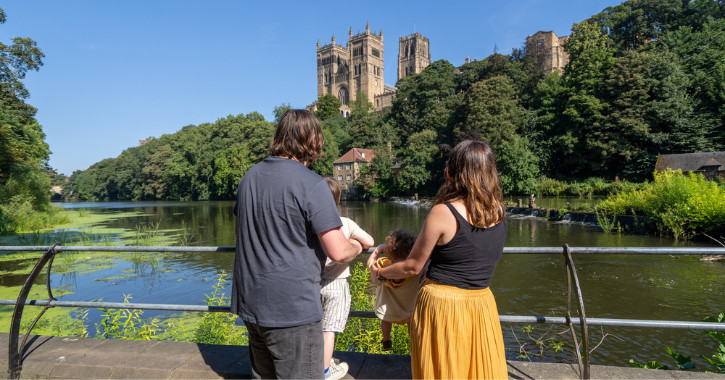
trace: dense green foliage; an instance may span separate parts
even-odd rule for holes
[[[457,68],[444,59],[433,62],[423,72],[400,79],[392,106],[378,113],[363,92],[349,104],[349,118],[341,116],[339,99],[329,93],[318,98],[317,111],[326,141],[323,155],[311,168],[321,174],[332,175],[332,163],[352,147],[376,149],[378,156],[356,181],[365,194],[376,196],[434,194],[440,183],[447,154],[460,140],[472,138],[490,141],[496,154],[505,194],[608,194],[651,178],[657,155],[725,150],[725,7],[720,0],[629,0],[573,25],[569,40],[564,45],[571,59],[562,72],[544,72],[538,53],[515,48],[509,55],[497,53]],[[274,126],[252,115],[224,118],[212,124],[184,128],[178,133],[137,148],[131,148],[115,159],[106,160],[72,176],[78,199],[223,199],[233,196],[235,182],[248,167],[264,157],[263,149]],[[290,106],[286,104],[275,108],[276,118]],[[613,184],[615,176],[623,180]]]
[[[596,177],[591,177],[582,181],[570,182],[543,177],[537,180],[534,184],[532,190],[535,194],[547,196],[565,196],[588,197],[595,195],[610,195],[625,191],[640,190],[649,182],[639,183],[625,181],[613,182],[606,181],[602,178]]]
[[[274,131],[274,124],[264,120],[263,116],[257,113],[250,113],[246,115],[231,116],[197,126],[189,125],[172,135],[165,135],[142,146],[129,148],[116,158],[103,160],[93,165],[87,170],[74,172],[70,178],[75,200],[151,200],[164,199],[189,200],[229,199],[235,195],[237,185],[248,168],[268,156],[267,149]],[[69,194],[70,186],[64,189],[64,193]]]
[[[57,176],[47,165],[50,153],[49,147],[45,141],[45,134],[35,118],[36,109],[24,101],[30,96],[22,81],[28,71],[37,70],[43,65],[42,59],[44,55],[31,38],[14,37],[10,46],[0,42],[0,233],[12,233],[47,227],[68,221],[68,215],[50,205],[50,194],[51,180],[57,180]],[[6,21],[6,14],[0,8],[0,25]]]
[[[717,183],[707,180],[700,174],[683,175],[680,171],[668,171],[661,173],[655,173],[654,183],[646,184],[642,190],[625,191],[612,196],[598,205],[609,213],[621,215],[625,214],[644,215],[654,223],[656,227],[662,234],[671,235],[677,239],[682,238],[686,239],[699,232],[705,232],[711,229],[725,224],[725,188]]]

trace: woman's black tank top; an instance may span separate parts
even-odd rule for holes
[[[459,228],[453,238],[447,243],[443,245],[436,245],[432,251],[430,264],[426,277],[441,284],[467,289],[481,289],[489,287],[492,278],[497,264],[502,254],[507,234],[507,228],[505,220],[489,228],[480,228],[472,226],[450,203],[444,204],[449,208],[458,221]]]

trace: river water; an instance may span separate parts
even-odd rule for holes
[[[725,264],[699,262],[693,257],[612,255],[575,255],[574,259],[582,286],[587,317],[610,318],[697,321],[725,310]],[[132,294],[135,303],[203,304],[204,294],[209,294],[216,275],[223,270],[231,273],[234,255],[227,253],[199,253],[165,258],[164,270],[153,270],[119,259],[113,267],[88,273],[70,273],[54,275],[53,281],[68,284],[74,292],[58,299],[88,301],[98,299],[111,302],[123,302],[123,294]],[[65,208],[84,208],[108,215],[123,213],[125,217],[108,219],[94,227],[130,230],[141,224],[157,223],[160,231],[170,233],[185,227],[193,234],[193,246],[234,246],[233,202],[117,202],[95,203],[62,203]],[[501,314],[515,315],[564,316],[566,307],[566,272],[562,255],[505,255],[499,263],[491,286]],[[715,340],[698,331],[618,328],[606,328],[603,333],[610,334],[593,354],[591,360],[593,364],[627,365],[632,358],[640,362],[655,360],[673,365],[664,348],[669,347],[697,361],[700,371],[708,368],[696,355],[711,356],[716,350]],[[694,243],[685,243],[662,237],[603,233],[597,227],[577,224],[551,222],[534,218],[507,218],[508,230],[507,247],[585,246],[660,247],[703,245]],[[354,220],[380,243],[392,229],[403,227],[418,233],[428,210],[423,207],[395,203],[341,202],[340,214]],[[503,325],[509,358],[517,357],[518,342],[532,342],[520,325]],[[565,348],[571,353],[572,345],[570,334],[558,335],[565,327],[555,325],[545,337],[565,342]],[[601,341],[602,331],[590,328],[590,342],[592,347]],[[570,358],[570,354],[556,354],[546,351],[543,360],[559,360]],[[549,327],[537,325],[529,335],[535,339],[545,334]],[[98,322],[100,313],[92,310],[89,321]],[[146,317],[161,313],[147,312]]]

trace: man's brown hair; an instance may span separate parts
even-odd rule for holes
[[[324,142],[324,138],[317,118],[310,111],[293,109],[284,113],[279,120],[276,130],[269,149],[272,156],[281,156],[295,159],[302,163],[314,163],[321,152]]]
[[[390,233],[386,238],[384,252],[391,261],[398,261],[407,259],[408,255],[409,255],[416,240],[416,235],[412,232],[406,229],[398,228]]]
[[[331,191],[336,204],[339,204],[341,199],[341,189],[337,181],[330,177],[324,177]]]

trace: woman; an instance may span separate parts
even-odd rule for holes
[[[371,264],[379,279],[399,279],[418,275],[430,257],[427,278],[418,295],[410,327],[412,374],[414,379],[445,378],[508,378],[503,339],[495,299],[488,287],[502,253],[507,232],[500,183],[491,146],[484,142],[467,140],[458,144],[451,153],[445,169],[445,181],[435,198],[434,205],[423,224],[421,232],[407,259],[384,268]]]

